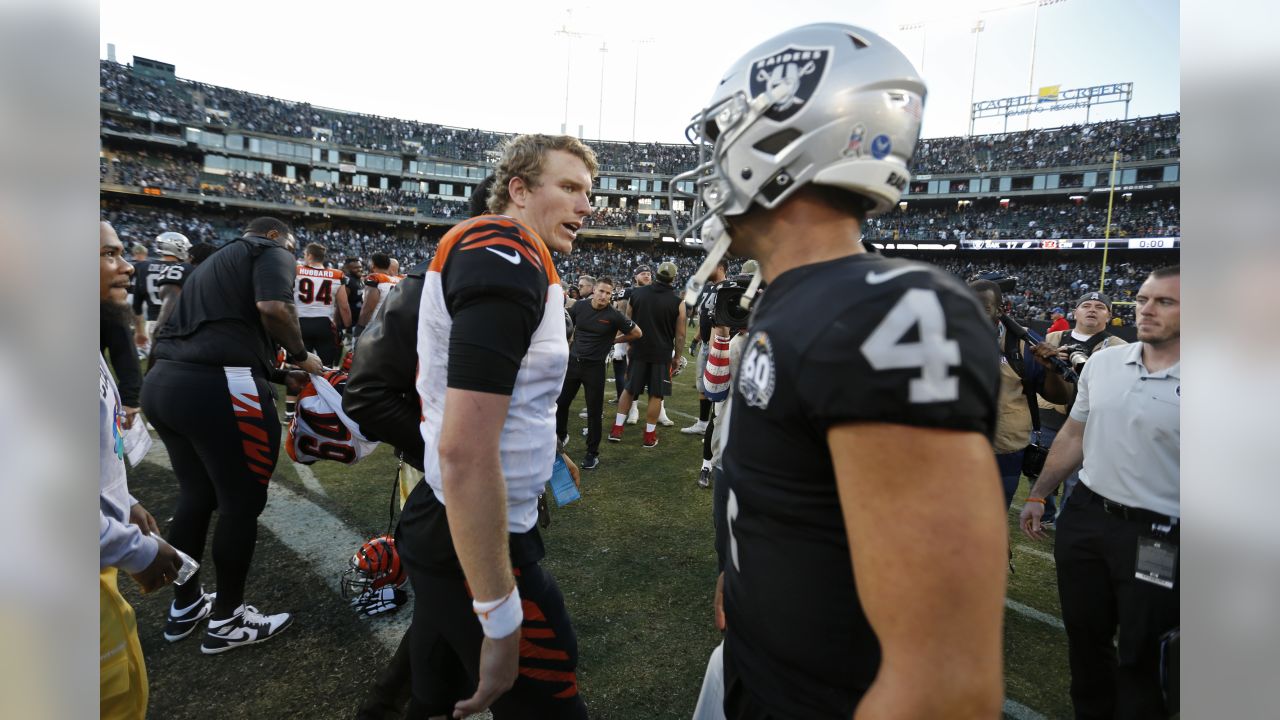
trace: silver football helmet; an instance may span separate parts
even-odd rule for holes
[[[189,251],[192,245],[186,236],[180,233],[169,231],[157,235],[155,244],[157,252],[161,255],[170,255],[176,257],[182,262],[186,262],[189,258]]]
[[[677,229],[680,243],[714,217],[729,218],[746,212],[754,202],[768,210],[785,201],[796,189],[810,183],[845,189],[867,200],[867,218],[895,207],[910,180],[907,166],[918,140],[926,88],[911,62],[891,43],[864,28],[823,22],[792,29],[757,46],[733,64],[718,85],[707,107],[694,117],[685,136],[700,149],[698,166],[673,178],[668,198],[691,197],[677,188],[684,182],[694,183],[694,216],[688,228]],[[689,282],[688,291],[697,292],[729,244],[728,234],[714,224],[701,232],[708,259]]]

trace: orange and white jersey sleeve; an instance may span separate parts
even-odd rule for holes
[[[366,287],[374,287],[380,292],[377,301],[369,311],[371,313],[376,312],[377,307],[387,295],[401,280],[402,276],[393,275],[379,272],[373,272],[365,276],[364,283]]]
[[[294,299],[299,317],[314,317],[333,318],[337,293],[342,286],[344,275],[341,270],[324,268],[315,268],[300,264],[296,271],[294,294]]]
[[[454,309],[471,298],[499,296],[533,308],[536,324],[518,370],[500,440],[500,456],[507,489],[509,531],[516,533],[529,531],[537,520],[537,498],[550,474],[558,446],[555,435],[555,407],[567,367],[569,350],[564,328],[564,294],[549,251],[537,235],[510,217],[486,214],[458,224],[445,235],[425,275],[418,322],[418,372],[416,384],[422,408],[421,429],[425,444],[424,477],[441,504],[445,502],[438,458],[438,450],[449,372],[449,351]]]

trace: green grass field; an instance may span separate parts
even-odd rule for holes
[[[667,402],[675,428],[659,428],[660,446],[643,450],[640,426],[629,426],[623,444],[603,443],[600,468],[582,474],[582,501],[552,512],[552,526],[543,532],[547,547],[545,565],[559,580],[579,638],[581,690],[593,718],[608,720],[649,720],[691,717],[709,653],[720,640],[712,622],[711,603],[716,574],[710,491],[696,487],[701,439],[677,432],[698,413],[691,371],[676,379],[676,396]],[[299,553],[266,528],[261,529],[246,600],[268,612],[294,611],[295,625],[277,640],[215,657],[200,654],[198,634],[173,645],[160,637],[170,592],[140,597],[131,581],[120,586],[135,607],[150,679],[150,718],[351,718],[370,681],[391,653],[374,631],[389,618],[359,619],[330,587],[355,548],[330,539],[322,528],[299,528],[298,533],[312,532],[321,552]],[[1007,710],[1013,717],[1070,717],[1065,634],[1050,622],[1060,616],[1050,545],[1028,542],[1017,529],[1015,512],[1008,516],[1017,572],[1010,578],[1009,599],[1017,609],[1006,612],[1005,651]],[[307,485],[284,454],[272,484],[306,498],[364,539],[385,531],[395,460],[388,448],[382,448],[353,468],[325,462],[310,467],[320,487]],[[131,488],[164,527],[176,500],[176,480],[162,464],[145,463],[130,474]],[[580,397],[573,410],[568,451],[577,462],[586,448],[576,413],[583,405]],[[614,407],[606,402],[606,432]],[[212,590],[212,573],[206,573],[206,588]]]

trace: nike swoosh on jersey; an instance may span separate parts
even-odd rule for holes
[[[902,267],[882,273],[878,273],[874,271],[868,272],[865,278],[866,282],[873,285],[883,283],[906,273],[924,271],[928,268],[920,267]]]
[[[501,257],[514,265],[518,265],[520,262],[519,254],[515,252],[508,254],[492,247],[486,247],[485,249]]]

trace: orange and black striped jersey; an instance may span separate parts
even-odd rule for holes
[[[371,272],[364,279],[365,286],[375,288],[379,291],[378,298],[369,311],[371,313],[376,312],[378,306],[386,296],[401,280],[402,276],[379,272]]]
[[[454,316],[498,298],[518,313],[529,313],[527,343],[517,348],[518,367],[500,442],[501,461],[507,489],[509,531],[523,533],[535,526],[537,497],[550,474],[557,447],[555,432],[555,402],[563,382],[569,354],[564,328],[564,294],[549,251],[538,235],[510,217],[486,214],[460,223],[445,235],[426,272],[419,309],[417,348],[418,371],[416,384],[422,412],[421,434],[425,442],[424,475],[439,502],[445,503],[437,453],[447,388],[469,389],[456,381],[461,372],[470,369],[451,366],[450,340],[454,330]]]
[[[344,273],[340,270],[299,265],[296,270],[294,289],[294,300],[299,317],[315,317],[332,318],[335,300],[339,290],[343,284]]]

